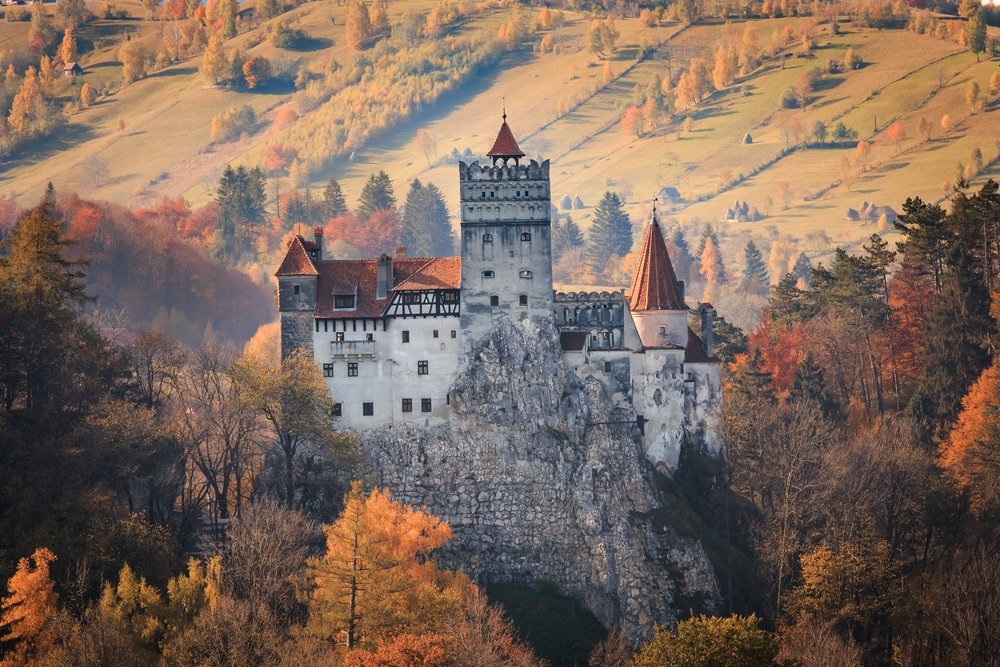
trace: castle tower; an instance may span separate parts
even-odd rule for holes
[[[314,263],[321,259],[320,241],[322,237],[317,233],[317,244],[310,243],[308,248],[301,237],[296,236],[289,245],[282,263],[276,273],[278,280],[278,304],[280,316],[281,344],[281,354],[283,359],[295,350],[301,348],[313,353],[314,322],[317,300],[317,283],[319,274]]]
[[[650,222],[645,232],[639,255],[639,260],[629,293],[629,306],[642,346],[648,348],[658,348],[672,346],[686,347],[688,343],[688,309],[684,301],[684,283],[677,280],[654,209]]]
[[[552,316],[552,266],[551,262],[549,161],[520,164],[524,157],[503,114],[503,121],[493,146],[487,154],[493,165],[459,163],[461,215],[461,324],[468,346],[488,333],[502,314],[516,320],[524,316]]]

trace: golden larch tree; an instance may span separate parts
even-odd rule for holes
[[[311,563],[316,585],[311,602],[310,627],[314,633],[352,648],[402,633],[427,634],[443,631],[444,622],[474,587],[465,575],[438,568],[429,555],[451,538],[452,532],[447,523],[432,515],[392,500],[388,491],[376,489],[366,495],[360,482],[355,482],[345,500],[345,509],[336,522],[325,527],[327,553]]]
[[[4,641],[16,643],[13,651],[0,665],[32,664],[32,657],[45,652],[45,648],[53,641],[53,623],[58,613],[58,598],[50,573],[50,563],[56,560],[56,556],[47,548],[42,547],[35,550],[30,558],[22,558],[8,584],[9,595],[3,599],[0,626],[5,627]]]
[[[15,133],[24,136],[29,136],[34,133],[43,130],[47,113],[45,101],[42,95],[35,67],[29,66],[19,89],[14,98],[8,118],[8,124]]]
[[[355,0],[348,8],[346,23],[347,40],[349,45],[356,50],[363,49],[370,41],[372,37],[372,26],[368,8],[361,0]]]
[[[62,41],[59,50],[59,55],[64,65],[76,61],[77,55],[77,49],[76,40],[72,28],[67,28],[64,33]]]

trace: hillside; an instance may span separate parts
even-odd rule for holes
[[[748,236],[787,240],[793,250],[821,256],[833,243],[852,244],[872,234],[876,225],[844,222],[846,212],[866,201],[897,208],[907,195],[938,201],[947,194],[942,182],[954,183],[958,163],[969,164],[977,147],[988,164],[996,155],[997,102],[987,93],[996,60],[978,59],[956,43],[900,29],[876,30],[841,22],[838,31],[811,18],[754,19],[749,22],[762,45],[779,33],[813,32],[816,46],[806,58],[794,39],[750,73],[662,127],[636,138],[617,122],[636,94],[645,90],[653,76],[674,76],[696,55],[712,63],[712,49],[728,36],[741,36],[747,22],[709,20],[688,27],[676,22],[647,27],[638,19],[618,19],[619,45],[606,62],[587,51],[588,16],[567,11],[564,26],[541,30],[440,97],[365,140],[361,148],[315,165],[308,178],[317,189],[332,175],[340,180],[350,203],[371,171],[386,169],[401,198],[409,179],[431,180],[441,186],[453,211],[458,203],[452,151],[482,153],[493,139],[503,98],[513,128],[524,150],[553,160],[553,199],[579,195],[586,207],[572,214],[586,229],[591,207],[609,188],[623,194],[636,220],[646,215],[652,195],[661,186],[674,186],[689,200],[668,209],[686,229],[704,221],[723,226],[724,253],[736,272],[735,257]],[[73,116],[68,127],[15,153],[4,167],[0,189],[20,198],[34,199],[48,180],[93,197],[142,206],[179,193],[196,205],[210,201],[220,171],[227,163],[262,164],[265,147],[296,129],[275,135],[270,127],[275,111],[293,99],[300,114],[297,122],[323,126],[319,109],[304,108],[291,86],[272,86],[259,92],[207,87],[199,73],[200,57],[176,63],[110,95]],[[355,58],[344,33],[345,6],[331,2],[307,2],[282,17],[307,35],[297,50],[278,49],[265,39],[265,24],[228,41],[227,48],[265,57],[285,73],[322,72],[331,58],[344,67]],[[91,84],[115,80],[121,69],[114,56],[123,30],[151,43],[161,22],[98,20],[82,28],[82,37],[94,48],[83,58]],[[807,71],[842,59],[850,48],[862,59],[861,69],[824,76],[803,109],[782,109],[781,96]],[[817,120],[831,128],[840,121],[872,145],[864,169],[855,155],[854,140],[836,147],[804,148],[782,156],[785,147],[807,141]],[[249,104],[260,119],[255,129],[233,142],[211,142],[212,117],[234,104]],[[477,5],[470,17],[448,28],[449,40],[495,35],[507,16],[502,9]],[[723,214],[736,201],[745,201],[766,216],[757,222],[722,224]],[[406,11],[427,12],[436,2],[416,0],[390,4],[394,20]],[[984,102],[974,112],[964,97],[972,80],[979,82]],[[424,128],[437,144],[431,153],[417,146],[416,133]],[[898,119],[906,137],[891,142],[885,131]],[[534,46],[550,33],[556,48],[545,54]],[[917,129],[922,117],[933,127],[929,141]],[[106,174],[93,175],[94,160],[107,165]],[[3,24],[4,36],[27,24]],[[939,125],[944,113],[953,121],[949,131]],[[754,143],[741,143],[748,131]]]

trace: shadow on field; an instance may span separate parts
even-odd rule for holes
[[[92,129],[86,126],[77,124],[67,124],[48,136],[24,143],[11,152],[0,164],[0,173],[20,162],[41,162],[57,154],[96,137]]]

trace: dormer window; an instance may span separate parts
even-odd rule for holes
[[[493,235],[490,233],[484,233],[482,237],[482,242],[485,243],[493,243]]]
[[[339,309],[350,310],[355,309],[355,295],[334,295],[334,309]]]

